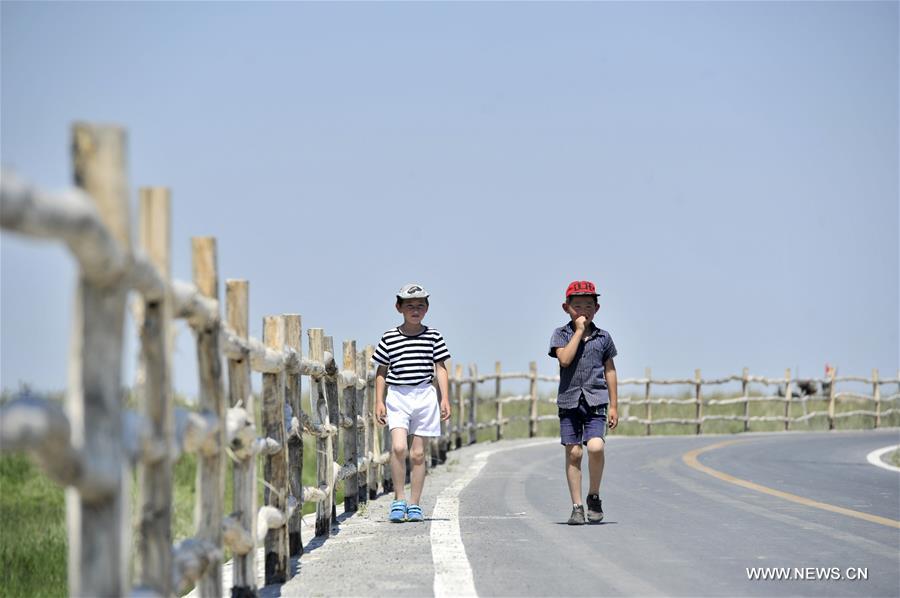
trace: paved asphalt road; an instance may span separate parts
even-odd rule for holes
[[[689,467],[681,456],[692,449],[736,439],[736,443],[701,454],[698,461],[711,468],[765,486],[822,502],[895,520],[900,519],[900,475],[866,463],[867,452],[898,441],[898,430],[882,432],[798,433],[717,437],[612,438],[608,446],[607,465],[601,492],[606,517],[603,524],[575,527],[565,525],[569,510],[563,478],[563,457],[561,447],[538,447],[496,454],[461,496],[461,532],[480,596],[606,595],[819,596],[900,596],[900,529],[789,501],[730,483]],[[847,567],[868,568],[868,581],[831,580],[753,581],[747,579],[748,567],[838,567],[843,575]]]
[[[530,446],[509,442],[471,446],[451,453],[451,462],[429,474],[423,506],[428,517],[438,496],[446,494],[484,450],[517,447],[492,454],[481,471],[459,493],[459,530],[478,596],[900,596],[900,474],[867,464],[866,455],[876,448],[900,443],[900,429],[857,432],[751,434],[733,436],[611,437],[607,450],[607,465],[601,492],[606,517],[602,525],[566,526],[570,508],[564,479],[562,447],[552,442]],[[389,496],[370,502],[367,517],[354,516],[344,519],[334,537],[323,543],[313,540],[296,566],[296,577],[284,586],[264,588],[261,596],[432,596],[435,571],[431,551],[430,528],[438,522],[396,525],[385,522]],[[757,567],[789,568],[808,577],[846,575],[847,570],[865,569],[868,580],[828,579],[749,580],[747,569]],[[684,455],[712,446],[695,457],[697,463],[715,476],[690,466]]]

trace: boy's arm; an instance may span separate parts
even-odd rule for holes
[[[613,358],[609,357],[604,363],[605,373],[609,394],[608,423],[610,429],[614,429],[617,425],[618,421],[617,406],[617,375]]]
[[[440,403],[441,419],[445,421],[449,419],[451,415],[451,410],[449,398],[448,377],[448,372],[446,366],[446,359],[435,363],[435,366],[440,396]]]
[[[384,401],[386,385],[385,378],[388,369],[387,366],[379,365],[376,371],[375,382],[375,417],[379,424],[384,425],[386,416],[386,409]]]
[[[582,341],[586,326],[586,320],[583,316],[578,318],[574,321],[575,331],[572,337],[564,347],[557,348],[556,353],[560,366],[564,368],[570,366],[576,354],[580,342]]]

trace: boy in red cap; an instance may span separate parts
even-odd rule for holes
[[[566,461],[566,475],[573,506],[568,524],[575,525],[602,521],[603,514],[599,491],[605,461],[604,452],[606,430],[615,428],[618,422],[617,407],[617,381],[614,361],[617,351],[610,334],[596,326],[593,321],[599,307],[595,285],[589,281],[574,281],[568,286],[562,307],[571,321],[553,331],[550,342],[549,356],[559,359],[560,379],[557,402],[559,411],[561,442],[565,447]],[[581,500],[583,445],[587,447],[589,466],[589,491],[587,497],[587,515]]]

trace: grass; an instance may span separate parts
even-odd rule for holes
[[[889,454],[887,459],[888,463],[893,465],[896,467],[900,467],[900,449],[894,451]]]
[[[739,394],[704,393],[702,415],[744,416],[744,403],[725,405],[707,405],[705,401],[739,397]],[[694,419],[696,415],[695,404],[669,405],[654,405],[652,407],[652,419]],[[794,398],[789,407],[789,417],[797,418],[813,412],[828,412],[828,400],[816,398],[803,401]],[[720,421],[704,421],[701,432],[712,434],[730,434],[745,432],[743,421]],[[785,416],[785,402],[766,402],[750,402],[749,413],[750,417]],[[854,415],[834,418],[835,429],[869,429],[874,427],[874,416]],[[843,398],[835,403],[835,415],[862,410],[874,410],[873,400]],[[696,434],[696,424],[652,424],[652,435]],[[797,431],[824,431],[829,429],[827,415],[819,415],[802,422],[791,423],[790,429]],[[479,421],[488,421],[496,418],[496,405],[492,397],[478,395],[477,416]],[[527,417],[530,412],[530,404],[527,400],[503,404],[503,418]],[[620,390],[619,417],[623,420],[629,415],[646,419],[646,405],[627,405]],[[514,421],[505,425],[503,431],[504,438],[526,437],[528,433],[528,421]],[[646,435],[646,424],[622,421],[613,434],[620,435]],[[747,431],[756,432],[784,431],[784,422],[751,422]],[[557,409],[552,396],[544,394],[538,398],[538,415],[557,414]],[[538,428],[538,436],[558,435],[558,421],[540,421]],[[880,427],[900,427],[900,414],[894,413],[881,418]],[[496,440],[496,427],[477,431],[477,441]],[[683,400],[695,398],[690,391],[664,397]],[[653,394],[652,399],[661,398]]]
[[[49,480],[23,455],[8,455],[0,457],[0,527],[0,596],[14,598],[67,596],[67,549],[64,490]]]
[[[67,541],[64,490],[49,479],[23,454],[0,455],[0,598],[40,598],[67,595]],[[174,491],[172,521],[173,543],[192,536],[195,532],[194,519],[197,460],[193,454],[184,454],[176,462],[173,469],[173,483]],[[314,440],[306,439],[304,450],[304,485],[315,485],[315,451]],[[226,481],[225,514],[233,511],[232,488],[232,468],[226,465]],[[136,476],[132,488],[132,513],[136,512],[138,501]],[[304,513],[315,512],[315,503],[304,504]],[[259,485],[258,503],[263,505],[263,485]],[[339,488],[337,502],[343,502],[343,491]],[[263,471],[261,461],[257,471]]]
[[[66,563],[67,558],[64,491],[48,479],[23,455],[2,455],[0,459],[0,597],[67,596]],[[174,494],[172,524],[173,542],[194,536],[194,512],[196,497],[196,456],[184,454],[174,465]],[[303,485],[316,485],[315,440],[308,436],[304,440]],[[694,418],[695,405],[653,405],[653,418]],[[745,431],[743,422],[714,421],[703,424],[703,433],[735,433]],[[834,420],[837,429],[871,429],[874,423],[872,416],[855,416]],[[750,416],[784,415],[784,402],[751,403]],[[530,412],[529,401],[503,404],[504,418],[528,418]],[[518,419],[504,425],[504,438],[522,438],[528,436],[528,421]],[[479,396],[477,411],[478,421],[488,421],[496,417],[496,405],[490,398]],[[653,425],[653,434],[694,434],[696,426],[679,424]],[[744,415],[744,404],[719,406],[704,405],[704,414]],[[827,416],[818,416],[805,422],[792,425],[792,430],[828,430]],[[835,404],[836,414],[872,408],[872,402],[843,400]],[[626,406],[622,399],[626,394],[620,392],[619,416],[624,418],[629,414],[645,417],[644,405]],[[543,394],[538,403],[538,415],[556,415],[557,409],[549,394]],[[646,431],[644,424],[625,422],[614,433],[620,435],[643,435]],[[538,436],[558,436],[558,421],[552,418],[538,424]],[[232,512],[232,467],[226,466],[225,514]],[[774,431],[785,429],[782,422],[753,422],[749,431]],[[827,400],[806,401],[806,412],[827,411]],[[477,431],[478,442],[496,439],[496,426]],[[882,427],[900,427],[900,413],[882,417]],[[804,415],[804,405],[795,400],[790,407],[791,417]],[[888,460],[900,467],[900,451],[893,451]],[[732,396],[724,394],[705,394],[703,399],[720,399]],[[315,503],[307,503],[302,510],[304,514],[315,512]],[[132,497],[133,513],[138,500],[136,478]],[[337,503],[343,502],[343,488],[339,485],[336,495]],[[263,487],[260,483],[258,502],[263,505]],[[686,392],[672,397],[684,399],[693,397]],[[262,461],[260,457],[257,470],[262,473]]]

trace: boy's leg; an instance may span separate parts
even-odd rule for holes
[[[395,499],[401,500],[405,498],[405,487],[404,482],[406,475],[407,437],[407,429],[398,427],[390,430],[391,434],[392,447],[391,456],[391,468],[392,478],[394,482],[394,491]]]
[[[604,404],[600,406],[586,407],[586,420],[584,430],[584,440],[587,446],[589,467],[589,495],[598,495],[605,462],[605,437],[607,429],[607,408]]]
[[[425,461],[425,446],[426,438],[420,436],[414,435],[412,441],[410,454],[411,472],[411,504],[416,505],[420,504],[426,472]]]
[[[599,488],[601,483],[605,460],[605,441],[601,438],[594,438],[588,440],[587,446],[589,469],[589,494],[599,494]]]
[[[561,441],[565,448],[566,474],[567,481],[573,505],[581,505],[581,482],[582,478],[581,465],[583,453],[582,445],[583,431],[583,416],[580,407],[568,409],[559,409],[560,429]]]
[[[581,465],[583,453],[581,444],[565,444],[566,466],[566,471],[567,481],[573,505],[578,505],[582,504],[581,493],[581,486],[582,474]]]

